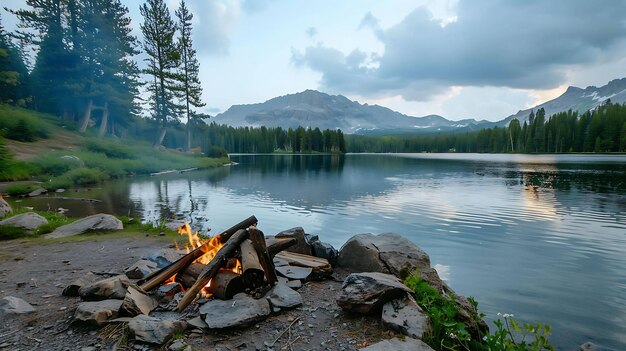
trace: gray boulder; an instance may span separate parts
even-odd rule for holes
[[[153,261],[147,260],[139,260],[125,270],[126,276],[131,279],[141,279],[143,278],[157,269],[157,263]]]
[[[413,298],[409,295],[404,298],[390,301],[383,305],[382,316],[382,323],[387,327],[413,338],[420,339],[430,330],[430,321],[428,317],[417,304]]]
[[[319,240],[316,240],[311,243],[313,254],[317,257],[324,258],[334,267],[337,265],[339,253],[333,246],[327,243],[323,242]]]
[[[263,298],[258,300],[251,297],[244,293],[240,293],[234,296],[232,300],[212,300],[201,306],[199,311],[202,316],[210,329],[234,328],[239,328],[246,327],[252,324],[265,319],[271,313],[269,301]]]
[[[384,304],[394,299],[405,297],[409,293],[413,292],[407,287],[395,276],[382,273],[372,272],[370,273],[354,273],[349,275],[345,280],[342,286],[342,290],[337,298],[337,304],[343,309],[347,311],[367,314],[375,312],[380,310]]]
[[[79,289],[79,294],[82,299],[86,301],[96,301],[110,299],[124,299],[130,282],[125,275],[120,275],[109,278],[84,286]]]
[[[154,309],[159,305],[153,298],[134,286],[129,286],[126,294],[124,298],[123,303],[120,310],[121,314],[127,316],[135,316],[141,314],[147,315]]]
[[[161,345],[170,339],[175,332],[183,331],[186,327],[186,323],[180,320],[168,319],[162,319],[139,314],[128,322],[128,326],[134,335],[136,340],[148,343],[157,344]]]
[[[101,301],[97,301],[83,302],[79,303],[75,312],[73,322],[80,322],[98,326],[102,325],[107,321],[118,317],[118,312],[122,304],[122,300],[105,300]]]
[[[307,238],[303,228],[301,227],[296,227],[281,232],[275,235],[278,238],[296,238],[296,244],[285,250],[287,251],[309,255],[312,255],[312,250],[310,242]]]
[[[11,314],[23,314],[35,312],[35,308],[23,299],[11,296],[6,296],[0,300],[0,315]]]
[[[380,272],[394,274],[402,280],[415,271],[419,272],[420,276],[438,291],[442,291],[443,283],[436,272],[430,265],[430,259],[427,253],[422,250],[416,245],[402,236],[394,233],[384,233],[379,235],[367,234],[358,234],[349,239],[342,247],[339,253],[338,266],[354,272]]]
[[[0,218],[3,218],[10,213],[12,213],[12,209],[10,205],[0,196]]]
[[[91,284],[97,281],[97,276],[91,272],[87,272],[86,274],[79,278],[75,280],[63,289],[62,295],[72,297],[79,296],[79,290],[83,287]]]
[[[266,297],[269,302],[273,307],[277,307],[281,309],[290,309],[302,305],[302,298],[299,293],[295,291],[283,283],[279,282],[267,293]]]
[[[0,222],[0,226],[10,226],[22,228],[30,231],[34,230],[42,225],[48,224],[48,221],[43,217],[33,212],[29,212],[20,214],[1,221]]]
[[[46,238],[58,238],[72,236],[91,231],[122,230],[123,226],[122,222],[114,216],[106,214],[97,214],[76,221],[67,225],[59,227],[51,233],[45,235]]]
[[[38,188],[29,193],[28,196],[31,197],[39,196],[43,194],[47,193],[47,190],[43,188]]]
[[[409,338],[405,338],[401,339],[397,338],[382,341],[364,348],[358,350],[365,351],[429,351],[434,351],[432,348],[420,340]]]

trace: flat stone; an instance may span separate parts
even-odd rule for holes
[[[182,340],[177,340],[173,342],[172,342],[170,346],[168,347],[168,351],[180,351],[184,350],[187,346]]]
[[[297,243],[293,245],[284,251],[287,251],[309,255],[312,255],[312,251],[311,246],[305,235],[304,229],[301,227],[295,227],[276,234],[275,238],[295,238]]]
[[[13,212],[11,207],[0,195],[0,218],[4,218],[8,214]]]
[[[148,343],[157,344],[161,345],[170,339],[175,332],[186,330],[186,323],[180,320],[168,319],[162,319],[139,314],[128,322],[128,326],[134,335],[136,340]]]
[[[408,293],[413,292],[407,287],[395,276],[388,274],[373,272],[369,273],[354,273],[349,275],[345,280],[342,286],[342,290],[337,298],[337,304],[343,309],[347,311],[367,314],[375,312],[380,310],[384,304],[394,299],[404,297]]]
[[[178,293],[182,291],[184,289],[183,288],[181,284],[177,282],[170,282],[170,283],[163,285],[159,286],[157,290],[156,294],[159,299],[170,300]]]
[[[135,316],[141,314],[148,315],[152,310],[158,306],[158,304],[153,298],[137,288],[131,285],[129,286],[122,305],[120,311],[122,315],[131,316]]]
[[[97,281],[97,276],[90,271],[81,277],[75,280],[63,289],[62,296],[68,296],[70,297],[79,296],[79,289],[83,287],[91,284]]]
[[[290,279],[305,280],[310,276],[312,272],[312,268],[305,267],[289,266],[278,266],[280,267],[275,267],[277,272],[283,276]]]
[[[302,305],[302,298],[299,293],[298,293],[284,284],[279,282],[266,294],[266,298],[273,307],[277,307],[281,309],[290,309]]]
[[[288,264],[290,263],[286,260],[279,258],[274,257],[273,260],[273,264],[274,262],[275,267],[282,266],[290,265]]]
[[[200,307],[200,314],[204,319],[210,329],[235,328],[246,327],[257,322],[265,319],[271,312],[269,302],[264,298],[256,300],[244,293],[240,293],[234,296],[232,300],[211,300]]]
[[[10,226],[22,228],[27,230],[32,231],[39,227],[43,225],[48,224],[48,221],[43,217],[33,212],[28,212],[26,213],[22,213],[4,220],[0,221],[0,226],[5,226],[10,225]]]
[[[192,326],[199,329],[208,329],[208,325],[207,324],[202,318],[198,316],[191,319],[187,320],[187,323]]]
[[[125,270],[126,276],[131,279],[141,279],[148,275],[154,271],[157,270],[157,266],[156,262],[149,260],[145,260],[143,259],[136,262]]]
[[[43,188],[38,188],[28,194],[29,197],[33,197],[42,195],[43,194],[47,193],[47,190]]]
[[[46,238],[58,238],[78,235],[86,232],[95,231],[122,230],[123,228],[123,223],[114,216],[106,214],[97,214],[76,221],[67,225],[59,227],[51,233],[45,235]]]
[[[302,281],[300,280],[290,280],[287,282],[287,286],[295,290],[297,290],[302,287]]]
[[[424,343],[423,341],[411,338],[405,338],[401,339],[397,338],[392,339],[384,340],[377,343],[364,348],[358,350],[365,351],[434,351],[431,347]]]
[[[176,261],[186,254],[186,251],[182,250],[170,249],[162,249],[152,253],[145,258],[156,263],[158,268],[163,268]]]
[[[122,304],[122,300],[114,300],[110,300],[81,302],[78,305],[74,315],[74,322],[80,322],[93,325],[103,325],[108,320],[113,319],[118,317],[118,312]]]
[[[125,275],[120,275],[109,278],[84,286],[79,289],[79,294],[82,299],[88,301],[95,301],[109,299],[124,299],[130,282]]]
[[[418,339],[423,339],[424,334],[428,332],[431,328],[429,319],[412,297],[409,295],[404,298],[392,300],[383,305],[382,316],[382,321],[383,325],[410,337]]]
[[[17,297],[11,296],[6,296],[0,300],[0,315],[11,314],[23,314],[35,312],[35,308],[23,299]]]

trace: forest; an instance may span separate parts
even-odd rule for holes
[[[626,152],[626,106],[607,102],[596,109],[581,114],[571,111],[561,112],[546,118],[544,109],[530,112],[528,122],[522,124],[514,118],[507,127],[495,127],[472,132],[458,133],[443,133],[432,135],[411,136],[405,135],[375,137],[351,135],[346,138],[346,147],[349,152],[455,152],[490,153],[552,153],[585,152],[605,153],[610,152]]]

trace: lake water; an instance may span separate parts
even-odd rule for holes
[[[197,228],[211,228],[214,234],[253,214],[259,219],[259,226],[267,235],[299,225],[339,248],[351,236],[358,233],[397,232],[407,237],[428,252],[440,275],[459,293],[476,297],[482,311],[492,320],[498,312],[511,313],[522,322],[540,321],[553,325],[554,333],[551,339],[560,350],[575,350],[581,343],[589,341],[618,350],[626,350],[626,156],[564,155],[407,154],[377,155],[354,154],[345,156],[235,155],[230,157],[240,165],[212,170],[162,176],[130,178],[105,184],[102,188],[74,195],[98,198],[104,203],[63,202],[52,199],[24,200],[23,204],[43,209],[65,207],[75,214],[102,211],[135,216],[150,222],[182,213]]]

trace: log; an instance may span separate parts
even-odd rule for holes
[[[207,266],[203,269],[195,283],[189,288],[177,306],[177,310],[181,312],[194,300],[201,289],[205,287],[212,278],[217,274],[219,270],[234,254],[239,248],[242,242],[249,237],[249,230],[240,229],[231,236],[218,251],[215,256]]]
[[[261,231],[255,228],[249,228],[250,239],[260,261],[260,263],[264,271],[266,279],[270,286],[274,286],[278,280],[275,269],[273,261],[269,254],[266,244],[264,235]]]
[[[168,279],[181,270],[184,269],[207,251],[207,245],[202,245],[181,258],[160,270],[154,272],[139,282],[139,283],[144,291],[148,291],[153,289]],[[237,230],[245,229],[257,223],[258,221],[255,216],[251,216],[246,219],[236,224],[219,235],[221,243],[225,243]]]
[[[193,263],[186,268],[178,273],[176,277],[176,281],[182,284],[186,289],[194,284],[202,270],[207,266],[201,263]]]
[[[278,253],[296,244],[298,239],[292,238],[279,238],[271,237],[266,239],[267,249],[269,254],[272,258]]]
[[[207,289],[208,292],[212,294],[217,298],[223,300],[227,300],[232,299],[235,294],[239,293],[244,291],[244,286],[242,280],[242,276],[230,270],[224,269],[220,269],[213,279],[210,281],[211,285]]]
[[[319,275],[328,275],[332,274],[332,267],[326,259],[313,256],[290,252],[284,251],[275,255],[276,258],[279,258],[287,261],[290,265],[294,266],[307,267],[313,269],[313,272]]]
[[[241,244],[241,256],[242,276],[242,280],[245,288],[253,290],[264,285],[264,278],[265,274],[257,253],[252,242],[249,238]]]

